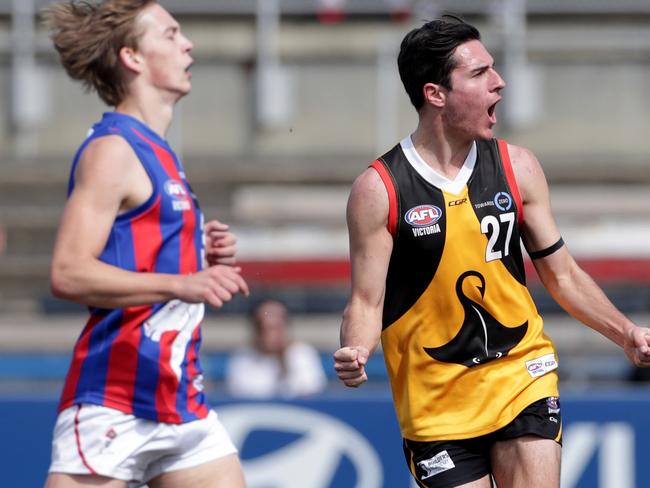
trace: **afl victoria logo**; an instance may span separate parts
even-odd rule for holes
[[[383,485],[383,473],[378,454],[366,439],[355,429],[335,418],[316,411],[290,405],[268,404],[239,404],[219,407],[219,417],[242,455],[242,461],[248,488],[303,488],[307,486],[321,488],[333,488],[332,483],[342,463],[355,470],[356,480],[355,488],[376,488]],[[270,433],[275,440],[275,449],[261,448],[258,435]],[[247,455],[245,447],[255,445],[256,451],[264,454],[251,458]],[[281,445],[277,446],[277,438],[286,440]]]
[[[442,212],[439,207],[432,205],[418,205],[408,210],[405,215],[405,221],[412,226],[417,227],[423,227],[430,226],[438,222],[442,216]]]
[[[164,187],[165,192],[171,197],[178,200],[183,200],[187,199],[188,195],[186,190],[182,183],[176,180],[170,179],[165,182]]]

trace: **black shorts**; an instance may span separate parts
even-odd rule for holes
[[[406,460],[410,470],[420,487],[433,488],[451,488],[477,480],[491,473],[490,455],[491,447],[498,441],[508,440],[528,435],[534,435],[542,438],[554,440],[561,444],[561,416],[559,398],[549,397],[535,402],[528,406],[508,425],[490,434],[470,439],[422,442],[404,439],[403,444]]]

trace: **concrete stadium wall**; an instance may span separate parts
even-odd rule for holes
[[[398,79],[394,60],[400,39],[413,25],[370,20],[328,25],[290,19],[282,21],[279,40],[281,64],[290,84],[288,119],[274,128],[262,129],[255,122],[255,31],[253,19],[191,16],[181,19],[187,35],[195,41],[193,76],[194,92],[181,103],[179,118],[169,135],[186,156],[215,158],[238,155],[263,161],[268,156],[353,155],[364,161],[377,155],[412,130],[417,119]],[[503,105],[499,108],[500,135],[536,151],[551,174],[563,175],[569,167],[579,174],[583,168],[596,164],[604,175],[614,163],[619,174],[629,168],[644,175],[645,157],[650,149],[650,120],[647,116],[650,106],[645,87],[650,86],[650,17],[587,17],[530,17],[525,47],[529,63],[525,82],[513,74],[512,85],[505,88]],[[83,95],[80,84],[69,81],[59,66],[45,33],[39,30],[37,64],[44,83],[33,97],[43,99],[44,115],[40,124],[28,133],[33,158],[68,159],[89,127],[104,108],[94,95]],[[11,160],[17,152],[17,136],[9,123],[10,69],[8,45],[0,51],[0,110],[6,115],[0,122],[0,152],[5,160]],[[502,71],[503,38],[500,28],[479,17],[475,18]],[[394,68],[385,87],[379,92],[377,65],[379,53],[385,51]],[[531,118],[524,124],[514,124],[507,105],[514,102],[531,104]],[[0,38],[7,38],[9,25],[0,21]],[[392,121],[381,129],[378,121],[390,115]],[[277,96],[272,90],[264,96]]]

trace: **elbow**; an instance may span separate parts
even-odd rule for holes
[[[550,273],[544,276],[541,276],[543,285],[555,300],[562,305],[564,302],[564,298],[573,295],[581,289],[584,282],[584,273],[577,267],[566,270],[566,272],[558,273]]]
[[[553,275],[541,280],[543,284],[546,289],[556,301],[560,299],[564,295],[567,290],[571,290],[571,280],[570,276],[560,275]]]
[[[561,289],[567,281],[567,277],[565,276],[554,274],[545,274],[540,276],[542,283],[546,289],[550,292]]]
[[[80,295],[78,284],[78,280],[74,279],[71,266],[57,261],[53,261],[50,273],[50,290],[53,296],[57,298],[66,300],[77,301]]]

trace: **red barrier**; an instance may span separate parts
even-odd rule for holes
[[[253,260],[241,262],[243,276],[249,283],[259,285],[301,285],[308,286],[312,285],[345,286],[349,285],[350,275],[350,265],[348,259],[338,258],[329,259],[269,260]],[[590,258],[577,260],[580,266],[600,284],[650,284],[650,258]],[[527,278],[529,283],[538,283],[539,279],[532,263],[526,259],[525,265]]]

